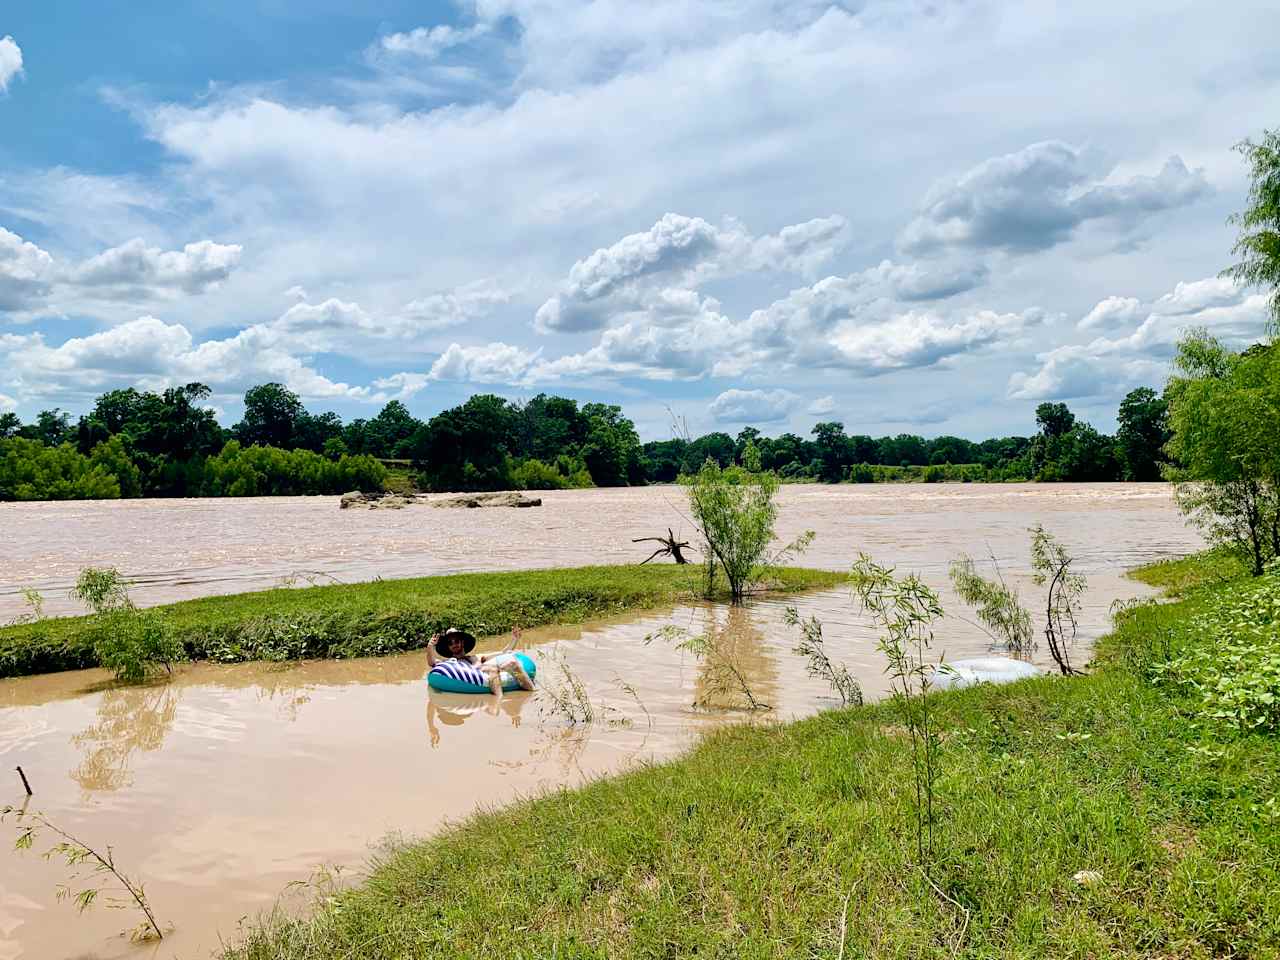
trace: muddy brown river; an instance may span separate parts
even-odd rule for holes
[[[534,694],[493,698],[428,694],[423,654],[348,662],[184,666],[169,684],[114,688],[100,670],[0,681],[0,804],[22,802],[14,765],[22,765],[36,791],[30,806],[94,845],[110,846],[123,869],[143,881],[158,916],[173,928],[162,944],[134,945],[119,934],[136,922],[132,914],[100,904],[81,915],[54,894],[69,876],[65,865],[11,850],[12,824],[0,826],[0,958],[205,958],[246,919],[278,902],[302,903],[314,888],[301,886],[322,868],[350,880],[386,837],[425,835],[477,808],[673,756],[711,724],[742,721],[740,711],[692,708],[706,690],[697,660],[646,637],[667,624],[717,632],[733,647],[757,696],[773,706],[772,718],[789,720],[834,704],[790,650],[795,635],[781,621],[788,602],[823,620],[829,651],[850,664],[870,698],[887,689],[873,635],[840,589],[735,609],[690,604],[587,625],[525,631],[546,686],[559,685],[565,663],[587,685],[599,719],[572,727]],[[49,612],[76,612],[65,591],[83,565],[115,565],[138,582],[133,595],[143,604],[294,583],[345,581],[447,572],[635,561],[646,553],[630,539],[673,529],[690,533],[678,489],[552,492],[536,510],[338,511],[335,498],[0,504],[0,622],[24,612],[23,588],[40,589]],[[1081,621],[1080,660],[1105,625],[1111,600],[1145,592],[1122,574],[1129,565],[1198,548],[1162,484],[783,487],[778,530],[785,539],[812,528],[818,536],[802,563],[844,568],[859,550],[927,576],[953,612],[937,630],[936,652],[952,659],[985,654],[989,644],[946,590],[946,565],[959,553],[997,556],[1006,575],[1035,597],[1027,576],[1027,526],[1040,521],[1076,552],[1090,585]]]

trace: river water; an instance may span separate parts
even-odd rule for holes
[[[755,693],[779,720],[804,715],[834,703],[790,651],[795,635],[781,621],[787,602],[822,619],[829,651],[849,664],[870,698],[886,690],[873,632],[855,614],[843,589],[736,609],[690,604],[574,627],[528,630],[525,635],[548,687],[560,687],[566,664],[589,690],[598,719],[573,727],[537,696],[473,697],[427,694],[424,654],[347,662],[183,666],[172,683],[114,688],[98,670],[0,682],[0,804],[21,802],[22,792],[12,766],[22,764],[36,792],[30,806],[92,844],[111,845],[119,865],[143,881],[159,918],[174,927],[163,943],[136,947],[120,935],[136,918],[100,905],[80,916],[54,892],[69,876],[64,865],[10,850],[11,824],[0,827],[0,958],[204,957],[244,919],[270,907],[289,885],[310,879],[322,867],[354,877],[380,840],[397,832],[424,836],[473,809],[674,755],[709,725],[744,718],[739,710],[693,708],[699,697],[733,706],[710,690],[696,660],[648,637],[666,624],[716,632],[732,648]],[[41,589],[51,612],[75,612],[64,594],[80,566],[113,564],[139,582],[134,597],[148,603],[311,580],[329,582],[471,570],[635,561],[647,552],[631,538],[689,529],[677,489],[556,492],[535,509],[339,511],[334,498],[0,505],[0,621],[23,612],[22,588]],[[1122,573],[1135,563],[1197,549],[1200,540],[1180,521],[1166,486],[1113,484],[783,487],[778,530],[787,539],[809,528],[818,534],[803,563],[844,568],[859,550],[924,574],[958,614],[946,584],[946,565],[960,553],[998,557],[1004,574],[1030,596],[1026,527],[1040,521],[1077,553],[1090,584],[1081,621],[1081,648],[1105,629],[1111,600],[1145,592]],[[975,626],[952,614],[938,628],[936,650],[952,660],[987,653],[988,640]],[[292,900],[306,899],[312,888],[294,886]]]

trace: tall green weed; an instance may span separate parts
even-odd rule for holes
[[[170,673],[172,663],[183,657],[183,647],[158,613],[138,609],[128,595],[129,582],[114,568],[90,568],[82,570],[71,593],[73,598],[85,603],[93,612],[91,632],[94,652],[100,664],[114,673],[116,679],[128,682],[142,681],[161,668]]]

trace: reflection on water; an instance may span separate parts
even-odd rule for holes
[[[693,604],[578,627],[526,629],[524,641],[554,683],[557,661],[569,664],[585,685],[600,722],[575,725],[544,709],[536,695],[468,696],[428,691],[424,655],[294,664],[185,665],[169,684],[113,689],[96,670],[0,682],[1,804],[21,800],[12,766],[21,764],[33,782],[36,807],[93,845],[111,845],[121,866],[144,881],[158,916],[176,927],[162,944],[133,948],[117,935],[126,922],[118,912],[97,909],[80,916],[53,896],[64,876],[57,864],[11,852],[9,836],[0,836],[0,960],[55,957],[158,958],[205,956],[240,920],[270,906],[287,884],[308,878],[319,864],[359,868],[378,839],[396,831],[424,836],[468,812],[675,754],[716,723],[743,721],[738,702],[710,697],[722,684],[709,661],[648,637],[668,626],[711,636],[779,720],[831,705],[830,692],[791,651],[797,636],[782,620],[787,602],[822,620],[828,653],[847,664],[871,700],[888,689],[874,634],[841,588],[786,601],[761,600],[743,609]],[[1026,528],[1041,518],[1080,554],[1091,584],[1080,615],[1082,646],[1105,630],[1110,601],[1143,592],[1120,574],[1125,565],[1193,546],[1161,487],[1063,488],[1051,497],[1040,488],[902,490],[871,493],[783,488],[783,534],[806,525],[819,531],[809,563],[844,566],[859,548],[923,573],[953,612],[959,609],[946,581],[946,563],[960,553],[997,554],[1006,577],[1031,604],[1038,594],[1028,581]],[[366,563],[356,555],[388,543],[391,566],[436,550],[447,560],[478,544],[494,549],[494,566],[599,559],[619,541],[668,525],[663,505],[670,491],[648,490],[551,498],[536,521],[537,511],[389,511],[363,515],[348,547],[328,521],[348,523],[330,503],[317,527],[333,563]],[[139,542],[127,528],[147,515],[120,511],[107,526],[96,506],[41,505],[20,517],[84,523],[89,551],[132,550]],[[255,547],[232,530],[225,547],[216,547],[217,532],[198,532],[195,544],[162,549],[219,551],[248,576],[267,575],[275,559],[255,567],[255,549],[280,558],[311,535],[306,525]],[[979,628],[953,615],[938,626],[937,652],[952,660],[987,653],[988,639]],[[57,533],[46,547],[22,544],[37,571],[46,556],[55,572],[75,559]],[[250,501],[245,515],[252,525],[273,509],[304,518],[295,505]],[[233,518],[239,503],[196,504],[195,509]],[[150,598],[170,597],[180,586],[160,578]],[[480,644],[481,652],[502,647],[506,638]],[[1043,647],[1032,660],[1048,665]]]
[[[769,709],[778,701],[778,666],[776,658],[765,642],[765,637],[751,611],[743,607],[708,606],[699,610],[693,636],[700,654],[693,704],[711,711]]]
[[[178,693],[166,685],[113,688],[101,696],[94,723],[71,737],[72,744],[85,753],[84,759],[70,775],[84,790],[114,790],[132,783],[129,762],[134,751],[153,751],[160,748],[173,723],[178,708]]]
[[[472,715],[482,712],[494,717],[505,715],[516,729],[520,726],[522,714],[533,695],[524,692],[508,694],[497,700],[491,695],[447,693],[428,689],[427,706],[427,724],[432,748],[439,747],[441,739],[440,726],[459,727]]]

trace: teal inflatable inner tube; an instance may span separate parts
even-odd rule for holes
[[[428,673],[427,682],[431,689],[443,692],[470,694],[489,694],[492,690],[486,685],[459,679],[437,669],[433,669]],[[537,668],[534,660],[522,651],[506,654],[501,654],[494,658],[494,662],[502,665],[504,657],[518,660],[523,667],[528,676],[532,679],[536,676]],[[510,674],[501,687],[505,692],[512,692],[522,688]]]

